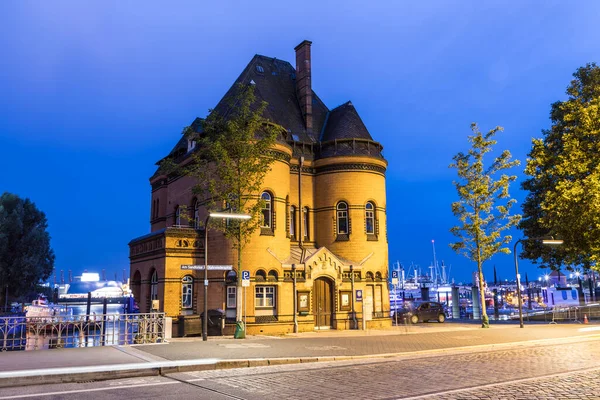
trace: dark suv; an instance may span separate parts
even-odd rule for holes
[[[411,302],[405,302],[397,311],[399,321],[401,318],[403,322],[409,322],[415,324],[421,321],[424,322],[432,320],[438,321],[440,323],[445,322],[446,317],[444,307],[441,303],[429,301],[415,301]],[[391,315],[394,320],[396,317],[395,313],[392,311]]]

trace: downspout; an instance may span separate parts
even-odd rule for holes
[[[305,250],[303,247],[303,228],[304,208],[302,204],[302,169],[304,162],[304,158],[302,155],[299,159],[298,180],[299,217],[299,247],[301,250],[301,254],[300,263],[304,263],[305,254]]]

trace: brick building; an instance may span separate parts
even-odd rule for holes
[[[294,326],[294,298],[297,306],[296,319],[299,330],[360,328],[389,326],[388,259],[385,177],[387,163],[382,154],[382,146],[375,142],[350,101],[330,110],[311,89],[311,42],[304,41],[296,47],[296,68],[284,61],[259,55],[254,56],[216,108],[221,106],[238,83],[255,85],[256,98],[269,103],[264,116],[287,129],[287,139],[278,141],[274,149],[278,155],[263,183],[264,189],[259,195],[265,200],[264,222],[242,251],[242,270],[250,271],[250,286],[240,293],[236,292],[236,271],[209,271],[208,308],[226,311],[225,333],[232,333],[236,316],[236,303],[242,300],[247,333],[290,333]],[[182,265],[204,265],[204,232],[199,223],[207,213],[200,199],[192,194],[193,181],[189,177],[161,175],[159,171],[151,177],[151,233],[130,241],[131,286],[142,312],[149,311],[153,305],[176,319],[197,317],[203,310],[204,271],[183,270]],[[208,264],[237,266],[237,254],[221,233],[208,227]],[[196,144],[183,136],[168,156],[181,163],[190,158]],[[191,126],[198,129],[201,120],[197,119]],[[296,292],[293,287],[296,276]]]

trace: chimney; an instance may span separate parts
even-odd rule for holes
[[[305,125],[308,133],[312,133],[313,128],[312,109],[312,96],[311,73],[311,46],[312,42],[305,40],[295,47],[296,55],[296,91],[304,119]]]

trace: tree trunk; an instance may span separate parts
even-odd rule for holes
[[[479,283],[481,308],[482,324],[482,328],[489,328],[489,320],[486,309],[485,299],[485,295],[484,278],[482,270],[481,256],[478,251],[478,277]]]

